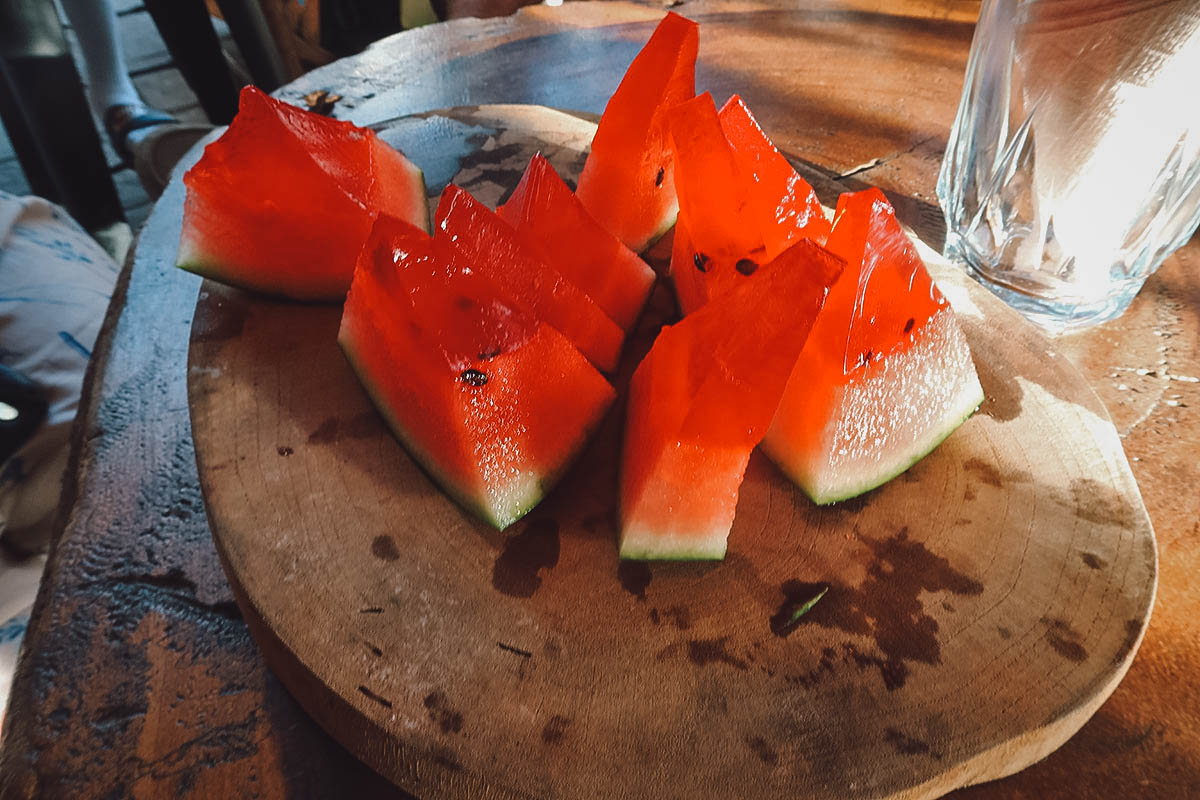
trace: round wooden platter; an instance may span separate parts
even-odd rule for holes
[[[1056,749],[1100,706],[1126,672],[1147,623],[1156,585],[1155,539],[1117,435],[1086,381],[1029,324],[925,248],[924,254],[966,329],[987,398],[980,412],[905,475],[856,501],[816,508],[758,453],[752,457],[723,564],[619,564],[614,546],[621,402],[565,480],[524,520],[502,534],[464,514],[429,481],[382,424],[335,342],[341,309],[274,302],[206,282],[193,324],[189,387],[197,460],[213,535],[236,595],[266,659],[309,713],[340,742],[381,773],[420,797],[926,798],[1015,772]],[[594,126],[543,107],[491,106],[432,113],[388,123],[382,134],[424,168],[433,198],[451,178],[493,206],[514,186],[530,154],[540,149],[565,176],[578,176]],[[621,389],[673,304],[660,283],[614,383]],[[827,586],[816,607],[792,621],[796,607]]]

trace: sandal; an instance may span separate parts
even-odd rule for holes
[[[133,167],[133,155],[129,146],[129,137],[134,131],[177,122],[176,118],[140,103],[113,105],[105,111],[103,121],[106,133],[111,144],[126,166]]]
[[[153,200],[157,200],[170,180],[174,168],[195,144],[206,137],[216,128],[211,125],[173,123],[161,125],[130,144],[132,166],[148,196]]]

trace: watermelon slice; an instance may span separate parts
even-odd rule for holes
[[[828,248],[847,262],[847,268],[833,289],[793,370],[784,396],[762,448],[819,505],[857,496],[897,476],[933,449],[974,412],[984,398],[967,343],[949,304],[937,288],[884,196],[877,188],[840,196]]]
[[[356,258],[376,213],[381,211],[428,229],[423,173],[405,157],[382,142],[372,131],[308,112],[277,100],[250,86],[241,93],[239,112],[227,131],[206,149],[200,161],[185,174],[186,197],[178,263],[181,268],[236,286],[300,300],[342,301],[350,282]]]
[[[670,11],[662,20],[643,49],[636,56],[606,106],[578,184],[577,196],[594,218],[636,252],[645,250],[674,224],[677,210],[670,145],[664,114],[670,108],[692,97],[695,92],[695,62],[698,49],[698,24]]]
[[[625,333],[583,292],[521,241],[511,226],[462,188],[451,185],[444,190],[435,217],[435,238],[446,243],[460,268],[480,271],[492,281],[503,299],[557,328],[596,366],[609,373],[616,368]]]
[[[675,178],[680,207],[671,260],[671,273],[681,311],[686,315],[736,285],[795,242],[806,237],[823,243],[830,227],[812,189],[766,138],[740,97],[734,95],[718,113],[707,92],[672,109],[668,115],[674,146]]]
[[[765,134],[741,97],[735,94],[730,97],[718,114],[722,132],[733,153],[741,183],[748,186],[749,211],[763,240],[767,259],[771,260],[797,240],[809,237],[819,244],[824,243],[830,231],[830,224],[813,189],[796,171]]]
[[[498,214],[515,229],[523,241],[585,293],[626,332],[632,328],[648,296],[655,279],[654,271],[619,240],[594,220],[545,158],[540,154],[535,154],[508,202],[498,209]]]
[[[795,360],[823,303],[827,290],[843,269],[842,261],[806,239],[796,244],[748,280],[675,325],[664,328],[631,381],[622,466],[620,556],[625,559],[722,559],[733,520],[738,494],[751,451],[766,432]]]
[[[403,221],[381,215],[362,250],[344,309],[338,340],[376,407],[408,451],[453,498],[499,529],[507,527],[534,507],[577,453],[614,399],[613,388],[557,330],[497,298],[497,288],[482,274],[457,267],[445,245]]]

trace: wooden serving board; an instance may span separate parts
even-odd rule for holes
[[[1017,771],[1057,748],[1091,716],[1125,674],[1145,630],[1157,583],[1155,538],[1116,433],[1083,377],[1020,317],[925,248],[924,254],[965,327],[987,397],[981,411],[908,473],[862,498],[830,508],[816,508],[761,455],[752,457],[725,561],[718,564],[620,564],[616,556],[615,506],[622,409],[615,409],[571,473],[527,518],[502,534],[465,515],[428,480],[382,424],[335,343],[341,309],[274,302],[206,282],[193,326],[188,385],[197,458],[213,536],[243,611],[268,662],[311,715],[339,741],[382,774],[422,798],[792,798],[926,798]],[[382,133],[425,169],[432,197],[452,178],[493,205],[514,186],[530,154],[539,149],[568,177],[579,174],[593,125],[542,107],[491,106],[447,111],[394,121]],[[619,389],[672,307],[669,290],[660,285],[625,357]],[[810,612],[789,624],[796,606],[826,586],[829,592]]]

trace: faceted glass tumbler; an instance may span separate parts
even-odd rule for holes
[[[1200,221],[1200,3],[1195,0],[984,0],[969,56],[963,92],[939,176],[937,193],[947,221],[946,256],[963,264],[985,286],[1049,331],[1081,327],[1114,318],[1126,309],[1150,273],[1191,235]]]

